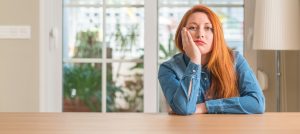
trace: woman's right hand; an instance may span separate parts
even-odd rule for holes
[[[191,36],[191,35],[188,30],[184,27],[181,32],[182,41],[183,47],[183,49],[186,54],[190,59],[193,62],[200,65],[201,63],[201,53],[199,49],[196,45]]]
[[[208,113],[205,102],[203,103],[201,103],[196,105],[196,109],[195,113],[197,114],[201,113],[199,114],[204,114]]]

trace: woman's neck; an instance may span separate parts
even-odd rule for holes
[[[204,66],[207,64],[210,56],[209,54],[204,54],[202,55],[201,56],[201,65]]]

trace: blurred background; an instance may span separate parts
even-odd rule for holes
[[[178,25],[184,13],[195,4],[205,4],[217,13],[223,25],[225,39],[229,47],[239,52],[245,56],[254,72],[259,76],[259,80],[266,98],[266,111],[300,111],[299,89],[300,75],[299,69],[300,55],[299,51],[283,51],[280,56],[281,60],[280,110],[278,108],[276,92],[276,51],[253,49],[253,42],[255,19],[255,0],[127,0],[55,0],[51,1],[41,0],[29,0],[25,1],[13,0],[0,0],[0,56],[1,60],[0,73],[0,112],[7,112],[109,112],[166,112],[167,106],[157,80],[157,70],[160,64],[178,53],[174,43],[174,36]],[[13,30],[17,31],[21,36],[16,35]],[[298,1],[298,13],[300,6]]]

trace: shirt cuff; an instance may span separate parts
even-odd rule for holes
[[[200,73],[201,75],[200,71],[201,73],[201,65],[197,64],[194,63],[190,61],[187,66],[185,73],[187,75],[191,75],[197,77],[195,78],[200,78]]]
[[[224,108],[222,102],[222,100],[221,99],[217,99],[215,100],[210,100],[205,102],[207,110],[209,114],[222,114],[224,112]]]

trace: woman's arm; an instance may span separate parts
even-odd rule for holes
[[[237,65],[236,66],[237,73],[238,77],[238,85],[240,92],[240,97],[228,98],[224,99],[210,100],[205,102],[208,113],[230,113],[251,114],[256,114],[263,113],[265,110],[265,99],[261,89],[255,76],[244,57],[238,54],[236,58]]]
[[[189,62],[182,78],[180,80],[176,75],[176,74],[169,63],[164,63],[160,66],[159,71],[158,78],[165,97],[166,97],[166,99],[173,111],[177,114],[185,115],[189,115],[195,113],[197,100],[200,93],[199,89],[200,87],[200,72],[201,70],[200,65],[196,64],[192,62]]]

